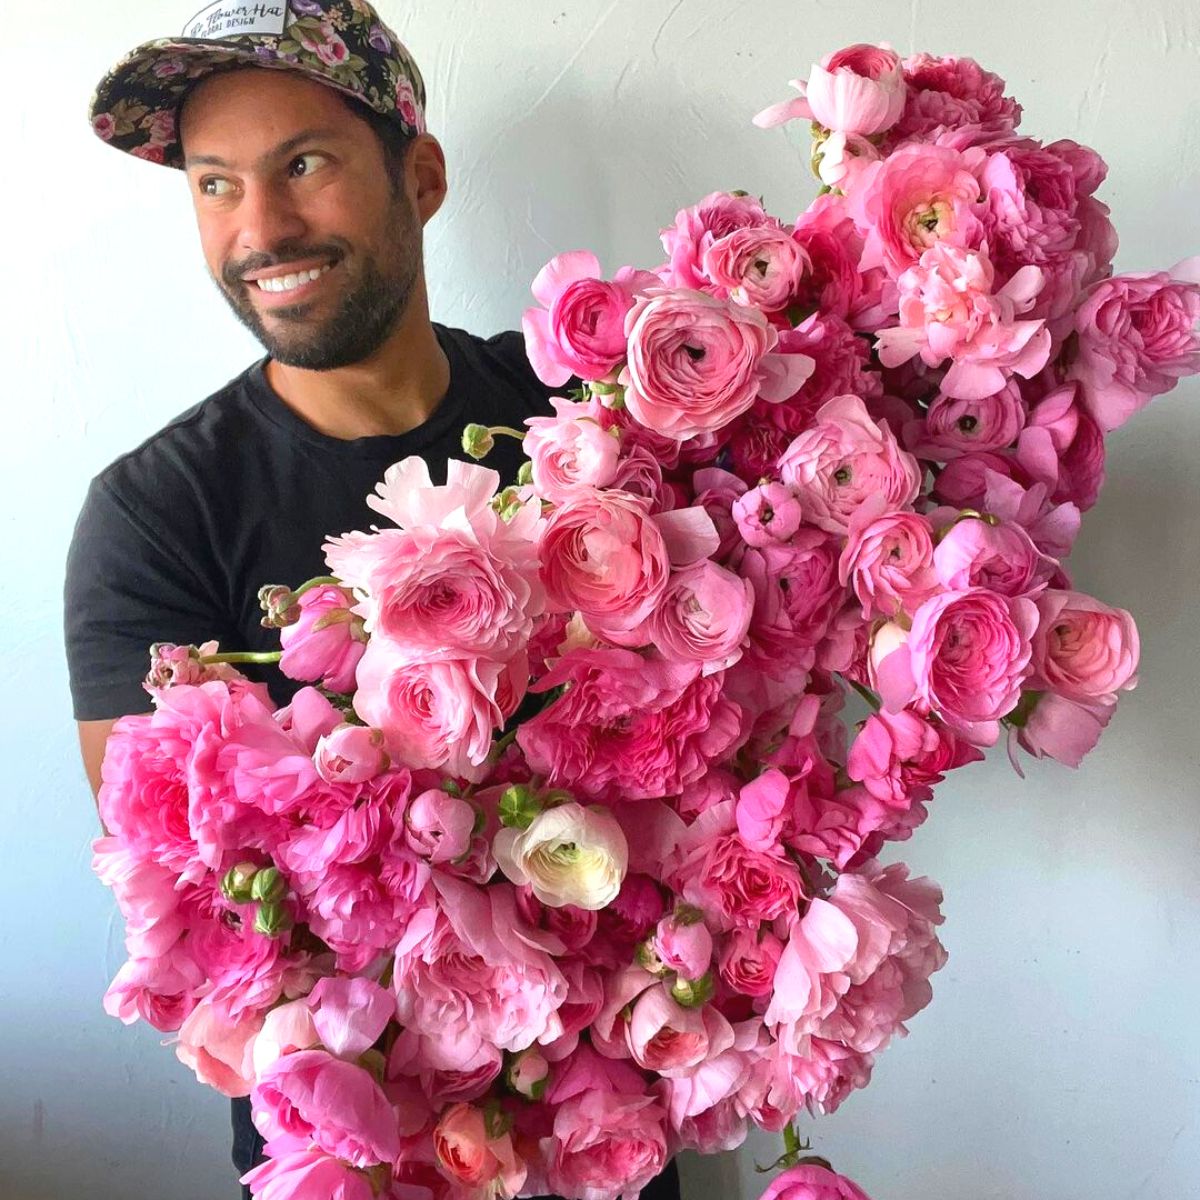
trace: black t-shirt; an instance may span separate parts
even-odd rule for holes
[[[215,637],[224,650],[278,650],[279,632],[261,628],[258,589],[269,582],[295,586],[327,571],[320,546],[328,536],[385,522],[364,502],[389,465],[414,453],[426,459],[435,482],[443,482],[447,458],[464,458],[459,438],[467,422],[520,427],[527,416],[550,413],[547,390],[528,366],[520,333],[506,332],[485,340],[460,330],[433,326],[451,367],[449,391],[426,423],[404,434],[343,440],[320,434],[283,403],[266,382],[264,359],[109,466],[93,480],[77,522],[68,557],[65,590],[65,638],[75,719],[107,719],[151,708],[142,686],[151,642],[198,643]],[[521,457],[517,441],[502,436],[483,463],[498,470],[504,483],[513,483]],[[273,667],[245,669],[269,684],[276,701],[283,704],[297,687]]]

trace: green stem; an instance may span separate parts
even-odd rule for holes
[[[205,664],[228,663],[253,663],[266,664],[279,662],[282,656],[283,651],[262,652],[238,651],[236,652],[223,652],[211,655],[201,656],[200,662]]]
[[[515,739],[518,731],[514,729],[505,734],[494,743],[489,757],[491,762],[496,763],[502,755],[504,751]]]
[[[881,707],[881,699],[872,692],[853,680],[843,677],[848,684],[862,697],[875,712],[879,711]]]
[[[799,1136],[793,1124],[789,1122],[784,1128],[783,1132],[785,1148],[785,1156],[788,1157],[799,1154],[801,1147]]]
[[[317,576],[306,581],[291,592],[294,601],[311,589],[323,586],[341,586],[341,581],[333,576]]]
[[[500,435],[512,437],[519,441],[523,441],[525,433],[509,426],[490,426],[489,431],[493,436]]]

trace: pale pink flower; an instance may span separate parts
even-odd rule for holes
[[[634,1061],[645,1070],[652,1070],[665,1077],[682,1075],[730,1048],[734,1040],[733,1028],[713,1005],[691,1008],[682,1007],[671,996],[666,983],[659,983],[641,993],[634,1003],[626,1030],[626,1039]]]
[[[933,530],[927,517],[914,512],[882,512],[885,503],[867,501],[851,518],[847,540],[839,561],[839,582],[852,588],[861,605],[863,620],[878,616],[894,618],[901,612],[912,613],[937,586],[933,565],[934,557]]]
[[[903,146],[886,158],[864,169],[860,188],[849,200],[850,211],[866,240],[860,269],[883,265],[894,279],[916,264],[928,250],[939,245],[961,249],[977,248],[983,232],[980,217],[980,186],[977,174],[985,159],[979,150],[964,154],[941,146],[914,144]]]
[[[806,251],[783,226],[761,225],[742,228],[712,242],[703,253],[702,268],[718,296],[727,296],[739,304],[753,307],[769,313],[783,309],[798,290],[810,264]]]
[[[1118,428],[1155,396],[1171,390],[1181,377],[1200,371],[1200,258],[1181,263],[1171,271],[1121,275],[1096,284],[1074,315],[1079,347],[1069,375],[1082,383],[1084,403],[1105,432]]]
[[[943,528],[932,558],[936,576],[943,589],[960,591],[979,586],[1007,596],[1017,597],[1040,591],[1055,572],[1057,564],[1040,552],[1025,529],[1016,522],[982,519],[954,514],[954,523],[948,528]],[[937,510],[930,517],[941,517],[948,510]]]
[[[526,1168],[514,1151],[509,1133],[490,1134],[484,1110],[462,1103],[453,1105],[442,1114],[433,1135],[437,1160],[448,1177],[457,1183],[472,1189],[485,1189],[485,1194],[509,1196],[516,1196],[525,1182]]]
[[[438,789],[428,789],[413,798],[404,817],[404,830],[407,843],[414,852],[435,865],[458,860],[468,853],[476,821],[476,811],[468,801]]]
[[[251,1048],[254,1078],[261,1077],[267,1068],[283,1055],[313,1048],[320,1040],[312,1015],[312,1010],[304,998],[279,1005],[268,1012]]]
[[[540,306],[526,309],[522,321],[527,355],[537,376],[549,386],[561,386],[574,375],[586,380],[604,380],[626,357],[625,318],[638,292],[660,284],[660,280],[651,273],[623,266],[611,282],[602,280],[599,260],[590,251],[574,251],[557,255],[538,272],[531,289]]]
[[[760,394],[767,400],[781,400],[794,393],[812,371],[813,361],[803,354],[774,354],[778,336],[761,312],[693,290],[663,290],[638,299],[627,318],[628,362],[621,376],[626,407],[634,420],[656,432],[680,441],[720,430],[747,411]]]
[[[1115,710],[1115,703],[1080,703],[1047,691],[1040,696],[1024,724],[1012,732],[1020,746],[1036,757],[1049,757],[1071,767],[1078,767],[1084,756],[1093,749]]]
[[[345,589],[335,586],[318,586],[304,593],[298,601],[300,616],[297,621],[280,629],[280,640],[283,652],[279,665],[281,671],[292,678],[312,682],[320,681],[330,691],[346,693],[354,690],[356,667],[366,647],[362,621],[352,610],[353,598]]]
[[[786,543],[795,535],[802,522],[803,510],[797,495],[788,485],[769,481],[748,491],[734,502],[731,512],[744,541],[751,547],[760,547],[773,543]]]
[[[1034,678],[1029,685],[1037,689],[1045,688],[1068,700],[1090,705],[1110,705],[1116,702],[1117,692],[1136,688],[1140,645],[1136,624],[1128,611],[1109,606],[1088,595],[1073,591],[1047,590],[1037,598],[1040,621],[1033,639]]]
[[[531,462],[534,487],[540,497],[556,504],[564,502],[575,491],[582,488],[604,488],[613,484],[617,474],[622,448],[618,430],[600,425],[590,405],[551,397],[555,417],[529,417],[525,423],[529,430],[524,439],[523,447]]]
[[[314,757],[317,772],[327,784],[355,784],[365,782],[386,770],[389,764],[388,756],[383,748],[384,736],[380,730],[353,724],[342,724],[320,738]]]
[[[653,938],[654,951],[665,966],[689,980],[699,979],[708,969],[713,955],[713,938],[704,921],[696,914],[677,911],[660,919]]]
[[[849,46],[827,55],[812,68],[808,81],[791,81],[804,98],[775,105],[758,114],[753,122],[761,128],[768,128],[798,118],[812,120],[829,130],[854,134],[871,135],[882,133],[895,123],[905,106],[906,87],[899,58],[889,45],[859,44]]]
[[[713,192],[694,206],[678,211],[673,225],[661,230],[661,242],[670,259],[661,272],[662,279],[674,286],[688,288],[703,288],[709,283],[702,266],[705,252],[712,243],[738,229],[777,225],[773,218],[769,217],[758,200],[748,195]]]
[[[778,463],[780,475],[798,494],[807,521],[831,533],[847,533],[855,511],[872,496],[882,496],[890,508],[901,509],[911,505],[920,491],[922,473],[916,458],[901,449],[887,425],[874,422],[860,397],[848,395],[832,399],[819,410],[811,428],[793,440]]]
[[[181,1025],[175,1047],[177,1058],[196,1073],[197,1079],[227,1096],[235,1097],[248,1095],[254,1082],[253,1061],[253,1042],[263,1023],[262,1013],[247,1015],[236,1021],[216,1012],[206,999],[195,1007]]]
[[[279,1157],[270,1158],[243,1176],[241,1182],[248,1185],[255,1200],[375,1200],[375,1193],[368,1175],[317,1149],[300,1149]]]
[[[880,331],[877,346],[882,363],[895,368],[918,354],[926,365],[937,368],[949,358],[952,362],[940,386],[946,395],[961,400],[979,400],[1001,391],[1014,373],[1028,379],[1044,368],[1051,350],[1051,337],[1042,320],[1018,320],[1019,316],[1030,309],[1045,280],[1039,267],[1024,267],[996,292],[994,268],[985,254],[940,243],[930,248],[900,278],[900,326]]]
[[[395,1014],[395,996],[373,980],[365,977],[330,976],[320,979],[304,1001],[312,1016],[312,1022],[321,1043],[333,1055],[354,1061],[375,1043]]]
[[[649,638],[666,658],[676,661],[701,663],[704,675],[730,666],[741,657],[754,607],[754,592],[750,583],[706,558],[693,566],[672,573],[658,606],[650,617],[646,627]]]
[[[175,948],[163,957],[132,958],[123,964],[104,995],[103,1004],[105,1012],[129,1024],[141,1018],[158,1030],[166,1032],[177,1030],[196,1005],[204,977],[198,965],[182,950]]]

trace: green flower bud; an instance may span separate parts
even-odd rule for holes
[[[287,892],[287,883],[276,867],[271,866],[258,871],[252,882],[250,894],[253,900],[261,902],[275,902],[283,899]]]
[[[244,861],[228,869],[221,882],[221,891],[227,900],[237,904],[249,903],[253,898],[252,891],[254,881],[258,868],[256,864]]]
[[[527,829],[542,810],[542,805],[531,789],[524,785],[516,784],[510,786],[501,794],[498,804],[498,816],[504,826],[521,829]]]
[[[707,972],[698,980],[685,980],[677,975],[671,987],[671,995],[683,1008],[697,1008],[708,1002],[712,997],[714,989],[713,981],[711,972]]]
[[[670,969],[664,964],[653,947],[653,939],[648,939],[638,944],[635,954],[637,963],[647,972],[659,978],[666,976]]]
[[[494,438],[490,429],[486,426],[476,423],[471,423],[464,428],[462,439],[462,449],[471,459],[479,460],[485,457],[494,448]]]
[[[284,905],[278,901],[266,901],[258,905],[253,924],[254,930],[262,935],[273,938],[287,931],[292,926],[292,918]]]
[[[524,460],[518,470],[517,481],[518,486],[529,486],[532,482],[532,463],[528,460]]]

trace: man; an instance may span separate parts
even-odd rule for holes
[[[91,107],[94,131],[118,149],[186,172],[209,273],[236,315],[264,345],[266,357],[101,472],[91,483],[68,558],[64,621],[73,700],[88,779],[97,791],[105,740],[116,717],[149,708],[141,682],[151,642],[197,643],[214,638],[229,649],[277,649],[278,633],[261,628],[257,591],[263,583],[295,584],[325,571],[320,545],[327,535],[367,526],[374,517],[364,502],[388,465],[415,452],[442,478],[466,422],[514,426],[549,409],[546,391],[530,370],[517,332],[484,339],[430,322],[422,252],[423,227],[441,207],[447,188],[443,152],[424,126],[425,85],[410,55],[364,0],[292,0],[292,4],[213,4],[189,22],[184,36],[139,46],[101,81]],[[262,1155],[246,1101],[234,1101],[234,1162],[243,1173]],[[515,441],[502,438],[488,462],[511,482],[520,459]],[[295,688],[273,667],[260,672],[281,705]],[[644,1196],[679,1196],[673,1167]]]

